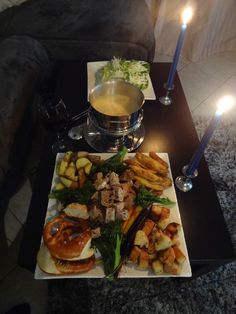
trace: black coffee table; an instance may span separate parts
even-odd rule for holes
[[[176,190],[182,222],[193,274],[195,275],[212,270],[219,266],[234,260],[235,255],[213,184],[204,158],[198,167],[199,175],[194,181],[194,187],[190,192],[186,193]],[[144,152],[154,151],[161,152],[167,152],[169,156],[173,178],[181,174],[182,166],[188,163],[199,142],[181,84],[177,75],[175,82],[175,88],[171,94],[174,103],[169,106],[161,105],[158,100],[146,101],[144,107],[144,114],[145,140],[138,150]],[[36,263],[36,257],[40,244],[46,211],[55,160],[55,156],[51,152],[52,139],[46,136],[39,168],[39,173],[35,184],[26,224],[19,257],[19,265],[34,271]],[[88,108],[87,95],[87,68],[85,62],[72,61],[57,63],[52,80],[55,90],[64,100],[69,107],[71,114],[75,114]],[[165,93],[163,85],[167,78],[170,64],[164,63],[151,64],[151,70],[150,74],[157,99]],[[95,152],[82,140],[76,144],[75,149]]]

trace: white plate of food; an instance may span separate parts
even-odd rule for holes
[[[191,277],[191,269],[177,200],[167,153],[150,154],[132,153],[126,153],[125,158],[126,172],[132,173],[132,179],[127,179],[123,174],[118,176],[111,171],[99,182],[97,177],[92,183],[95,190],[93,197],[97,193],[97,200],[102,203],[103,216],[100,215],[99,225],[102,231],[103,226],[115,223],[120,219],[123,240],[129,231],[140,216],[140,207],[133,203],[137,200],[138,192],[143,187],[147,190],[151,189],[157,198],[170,201],[167,205],[156,202],[151,207],[151,214],[135,232],[128,258],[123,263],[117,274],[118,278],[180,277]],[[85,237],[84,232],[73,229],[77,236],[66,233],[72,221],[76,215],[76,226],[83,221],[89,222],[90,236],[97,229],[98,221],[94,220],[94,200],[92,208],[88,205],[79,205],[79,213],[75,214],[74,205],[69,204],[63,208],[63,214],[61,214],[61,203],[56,198],[49,198],[41,246],[37,258],[37,263],[35,271],[35,279],[86,278],[103,278],[105,274],[101,255],[97,248],[91,245],[91,238],[88,242],[83,237],[82,241],[86,242],[78,258],[74,250],[81,244],[81,233]],[[57,155],[51,190],[60,189],[60,185],[67,186],[73,184],[78,185],[86,181],[85,175],[90,173],[93,162],[97,157],[106,160],[115,155],[110,153],[100,154],[89,154],[82,152],[67,159],[68,155],[62,154]],[[152,166],[154,156],[165,171],[161,177]],[[74,166],[81,170],[84,174],[78,179],[71,180],[75,174],[71,171]],[[129,181],[128,188],[136,191],[134,195],[128,194],[124,197],[126,189]],[[59,230],[64,223],[65,234],[62,242]],[[62,165],[62,160],[67,160],[67,166]],[[89,160],[91,164],[84,162],[80,158]],[[120,203],[124,203],[122,210],[119,209]],[[113,201],[112,205],[103,203]],[[115,186],[106,186],[107,182]],[[110,199],[106,198],[109,190]],[[64,172],[63,176],[59,175],[60,171]],[[68,252],[69,257],[63,258]],[[161,181],[155,181],[158,176]],[[114,183],[118,177],[119,183]],[[79,243],[74,240],[80,238]],[[151,169],[149,167],[151,157]],[[111,173],[116,177],[111,177]],[[95,208],[100,207],[96,204]],[[132,203],[131,207],[130,198]]]
[[[97,74],[101,69],[102,68],[108,64],[108,61],[98,61],[96,62],[89,62],[87,63],[87,67],[88,85],[87,83],[88,88],[87,93],[89,99],[89,94],[92,89],[98,83],[96,77]],[[147,87],[143,89],[142,89],[145,99],[150,100],[155,100],[156,98],[151,79],[149,74],[147,74]]]

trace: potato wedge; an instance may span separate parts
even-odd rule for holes
[[[78,158],[87,157],[89,153],[85,151],[81,151],[77,153],[77,156]]]
[[[86,180],[86,175],[84,169],[85,168],[80,168],[78,172],[79,182],[79,186],[80,188],[83,187],[84,184]]]
[[[92,163],[90,162],[84,166],[84,170],[87,175],[89,175],[92,168]]]
[[[69,166],[65,171],[64,175],[63,176],[73,181],[78,181],[79,177],[75,174],[76,170],[77,169],[73,166]]]
[[[59,182],[56,184],[54,189],[57,190],[61,190],[65,188],[65,186],[60,182]]]
[[[71,151],[67,151],[69,152],[66,152],[63,158],[63,160],[68,162],[69,163],[71,159],[72,153],[74,152]]]
[[[160,174],[164,176],[166,176],[168,171],[168,168],[158,161],[148,156],[141,153],[137,152],[135,156],[136,158],[143,166],[155,171]]]
[[[65,185],[64,186],[68,188],[75,189],[79,187],[79,186],[78,182],[73,181],[64,177],[60,177],[61,183]]]
[[[80,157],[82,158],[78,158],[76,162],[76,167],[77,169],[84,168],[87,164],[91,163],[90,160],[84,157]]]
[[[59,176],[63,176],[65,172],[69,165],[69,162],[63,159],[62,159],[60,163],[59,162],[58,174]]]

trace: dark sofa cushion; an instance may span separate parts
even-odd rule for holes
[[[9,22],[6,26],[6,13],[2,22],[0,17],[0,25],[4,22],[4,30],[0,31],[0,36],[7,36],[15,34],[28,35],[41,41],[52,55],[58,53],[67,54],[63,51],[67,50],[68,56],[70,48],[71,57],[77,56],[78,59],[101,59],[108,56],[117,55],[129,55],[147,60],[152,60],[154,52],[154,37],[150,14],[146,4],[145,0],[61,0],[54,1],[41,0],[30,0],[19,7],[8,9]]]
[[[0,160],[0,187],[9,168],[9,156],[13,143],[27,106],[29,106],[38,83],[46,74],[49,68],[49,59],[43,47],[34,39],[24,36],[14,36],[0,42],[0,116],[0,145],[1,149]]]

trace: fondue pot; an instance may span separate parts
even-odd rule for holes
[[[143,116],[143,112],[142,107],[144,103],[144,95],[137,87],[120,79],[114,79],[98,85],[93,88],[89,95],[90,108],[89,109],[89,122],[95,125],[99,130],[105,134],[120,137],[128,134],[140,126]]]
[[[86,111],[87,117],[86,123],[78,125],[78,126],[71,129],[68,134],[73,139],[77,140],[84,138],[89,145],[98,152],[117,152],[122,146],[126,146],[129,152],[134,150],[143,142],[145,131],[142,123],[143,115],[143,111],[142,107],[144,103],[144,95],[137,87],[120,79],[114,79],[98,85],[93,88],[89,95],[90,108]]]

